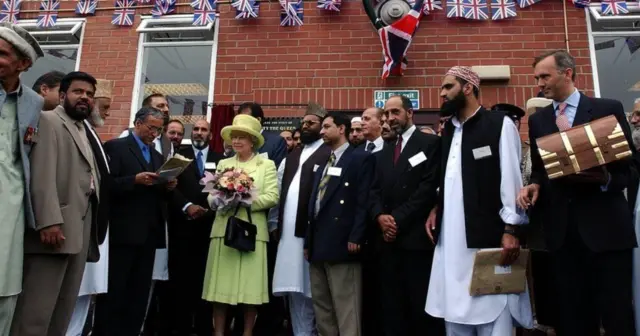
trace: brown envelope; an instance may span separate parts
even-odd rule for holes
[[[529,259],[529,250],[525,249],[521,249],[519,257],[512,265],[505,267],[499,265],[501,257],[502,249],[479,250],[476,254],[470,288],[470,295],[473,296],[497,294],[518,294],[524,292],[526,287],[526,279],[527,263]]]

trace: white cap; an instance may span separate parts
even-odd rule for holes
[[[362,122],[362,118],[360,117],[354,117],[351,119],[351,123],[357,122],[361,123]]]

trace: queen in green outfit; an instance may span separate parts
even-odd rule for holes
[[[261,131],[261,125],[258,120],[248,115],[237,115],[234,119],[232,125],[222,129],[221,135],[225,142],[232,144],[236,156],[218,162],[217,170],[221,171],[230,167],[242,169],[253,178],[257,194],[250,207],[252,223],[257,227],[255,252],[241,252],[223,244],[228,219],[235,211],[217,212],[212,229],[211,238],[203,290],[203,299],[214,303],[214,322],[216,329],[216,336],[224,334],[226,311],[228,305],[244,304],[245,308],[245,318],[244,335],[251,335],[256,315],[256,306],[269,302],[266,250],[266,244],[269,238],[267,226],[267,211],[278,203],[279,199],[275,162],[257,154],[258,149],[265,143]],[[245,209],[241,209],[236,216],[244,220],[249,220]],[[208,201],[212,201],[211,195]]]

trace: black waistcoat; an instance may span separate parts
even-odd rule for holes
[[[500,112],[489,111],[481,107],[477,113],[463,124],[461,151],[461,169],[467,248],[496,248],[500,247],[505,224],[499,215],[502,205],[500,194],[501,175],[499,151],[500,136],[505,114]],[[438,237],[442,226],[442,217],[444,206],[461,201],[457,199],[444,199],[446,169],[454,131],[454,127],[451,120],[446,123],[442,136],[443,157],[441,169],[439,199],[436,237]],[[486,157],[475,159],[483,153],[487,153],[487,145],[492,155]],[[474,148],[477,154],[474,156]]]
[[[295,227],[295,236],[301,238],[305,237],[308,224],[308,211],[310,199],[313,187],[314,175],[314,166],[323,164],[327,162],[331,152],[330,147],[323,144],[307,159],[301,167],[300,175],[300,183],[298,197],[298,203]],[[286,158],[285,169],[283,175],[279,211],[278,225],[279,233],[282,234],[282,229],[285,206],[290,185],[299,167],[302,148],[295,148]]]

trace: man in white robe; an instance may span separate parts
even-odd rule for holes
[[[444,101],[442,110],[454,115],[447,123],[442,134],[443,144],[443,158],[447,157],[442,166],[439,204],[430,215],[426,228],[431,239],[437,242],[432,268],[425,310],[428,314],[445,319],[448,336],[503,336],[512,334],[514,320],[526,327],[532,326],[532,316],[528,293],[473,296],[468,294],[476,252],[482,249],[503,247],[503,265],[508,265],[517,259],[519,251],[518,226],[527,222],[527,218],[520,209],[516,209],[516,197],[522,186],[520,167],[521,148],[519,134],[513,122],[501,112],[489,111],[479,105],[478,100],[480,79],[469,67],[454,67],[447,72],[441,88],[441,96]]]

